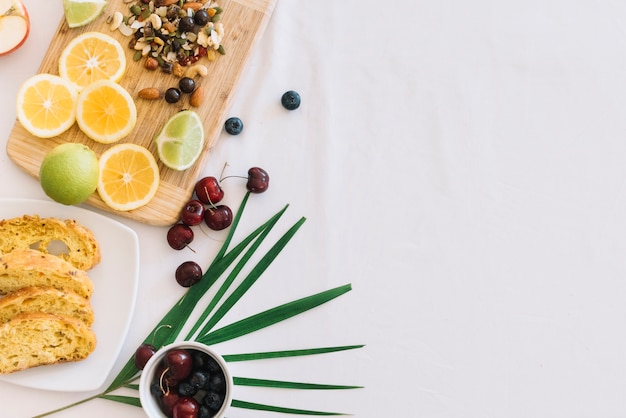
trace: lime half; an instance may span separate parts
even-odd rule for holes
[[[107,4],[107,0],[63,0],[63,5],[65,17],[69,27],[72,28],[80,27],[92,22],[101,14]]]
[[[159,159],[169,168],[180,171],[184,170],[192,166],[201,154],[204,144],[204,133],[201,120],[196,112],[189,110],[183,110],[170,117],[159,133],[155,138]]]

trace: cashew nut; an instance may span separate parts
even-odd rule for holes
[[[208,72],[208,68],[205,66],[201,64],[196,64],[187,68],[185,75],[187,77],[193,78],[197,75],[203,77],[207,76]]]
[[[113,14],[112,19],[109,28],[112,32],[119,28],[121,24],[123,21],[123,15],[121,12],[117,11]]]
[[[162,26],[162,21],[161,17],[157,14],[155,13],[151,13],[146,20],[146,22],[150,22],[155,30],[160,30]]]

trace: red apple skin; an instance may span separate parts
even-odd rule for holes
[[[0,56],[6,55],[14,51],[23,45],[27,39],[29,35],[30,31],[30,20],[28,12],[24,4],[19,0],[15,0],[14,3],[20,10],[22,15],[26,22],[26,31],[23,36],[20,42],[4,52],[0,51]],[[0,36],[1,38],[1,31]]]

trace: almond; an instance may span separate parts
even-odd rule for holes
[[[202,8],[203,4],[199,2],[187,2],[182,5],[183,10],[192,9],[192,10],[197,11],[201,8]]]
[[[138,96],[143,99],[154,100],[154,99],[158,99],[161,95],[159,90],[155,88],[144,88],[138,92]]]
[[[199,107],[202,103],[204,99],[204,90],[202,86],[200,84],[194,91],[190,97],[190,105],[194,107]]]

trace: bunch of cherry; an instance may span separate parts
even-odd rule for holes
[[[167,241],[172,249],[181,250],[188,246],[194,240],[194,232],[192,227],[204,223],[212,230],[219,231],[227,228],[231,225],[233,218],[233,211],[226,205],[218,203],[224,198],[224,192],[217,177],[209,176],[201,179],[195,184],[194,193],[195,197],[185,204],[181,211],[180,222],[172,226],[167,233]],[[201,267],[193,261],[188,261],[181,264],[177,269],[175,275],[176,280],[182,287],[189,287],[197,283],[202,277],[203,273]],[[248,170],[246,188],[250,193],[263,193],[269,188],[269,175],[265,170],[259,167],[253,167]]]
[[[193,349],[184,349],[176,348],[168,351],[156,369],[150,388],[151,393],[157,400],[162,411],[167,417],[182,418],[211,418],[222,408],[226,394],[226,378],[224,372],[216,360],[207,353]]]

